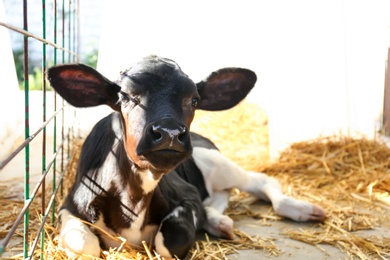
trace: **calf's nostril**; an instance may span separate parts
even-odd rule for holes
[[[152,133],[153,138],[157,141],[161,139],[162,138],[162,134],[160,128],[160,127],[153,126],[152,129],[151,133]]]
[[[179,133],[178,138],[179,141],[183,143],[185,142],[187,136],[187,132],[185,128],[183,128],[183,130]]]

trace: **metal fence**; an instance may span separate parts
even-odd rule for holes
[[[61,192],[62,183],[68,158],[70,153],[72,134],[72,127],[70,121],[74,116],[62,99],[58,99],[54,91],[47,91],[47,81],[44,77],[48,64],[53,65],[60,63],[78,62],[79,15],[78,17],[79,0],[63,0],[59,1],[53,0],[48,3],[42,0],[42,35],[37,35],[29,32],[29,16],[38,14],[29,14],[28,10],[29,6],[27,0],[23,0],[23,7],[20,11],[23,22],[23,29],[0,21],[0,25],[23,36],[24,104],[24,112],[25,116],[24,133],[24,141],[2,161],[0,161],[0,171],[19,154],[24,152],[24,174],[24,202],[23,206],[6,235],[0,242],[0,257],[5,254],[11,241],[21,236],[15,232],[23,226],[23,258],[31,259],[40,250],[40,257],[43,258],[43,249],[46,235],[44,231],[45,222],[55,222],[56,194]],[[42,46],[41,64],[40,68],[42,72],[42,125],[37,129],[30,129],[29,98],[31,92],[29,82],[29,71],[31,65],[29,61],[29,46],[33,41],[34,45],[39,41]],[[31,152],[30,147],[30,142],[41,137],[42,149],[41,156],[42,174],[33,188],[30,181]],[[32,232],[29,222],[31,217],[30,207],[34,201],[40,204],[40,224],[37,231]],[[47,95],[53,95],[54,101],[54,111],[47,111]],[[47,131],[53,131],[53,148],[47,147]],[[52,154],[52,158],[47,158],[47,154]],[[47,26],[50,18],[50,28]],[[50,6],[50,10],[46,7]]]

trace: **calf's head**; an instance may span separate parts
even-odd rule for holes
[[[256,82],[256,74],[249,70],[240,68],[225,68],[214,72],[204,80],[196,84],[186,75],[174,61],[156,56],[148,56],[127,70],[121,72],[117,81],[113,82],[107,79],[94,69],[83,64],[71,64],[54,66],[48,70],[48,78],[53,88],[67,101],[72,105],[78,107],[90,107],[105,104],[121,114],[124,146],[129,159],[140,169],[147,169],[157,174],[165,173],[171,170],[191,154],[192,148],[189,130],[196,109],[213,110],[224,110],[234,106],[245,98]]]

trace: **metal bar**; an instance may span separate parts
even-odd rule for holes
[[[54,0],[53,6],[54,24],[53,32],[54,38],[54,44],[57,44],[57,2],[58,1]],[[54,117],[53,126],[53,153],[56,153],[57,139],[57,117]],[[56,189],[56,180],[57,160],[55,160],[53,165],[52,188],[53,194]],[[51,215],[52,225],[55,221],[55,215],[56,201],[54,200],[52,204],[52,208]],[[54,97],[54,112],[56,111],[57,107],[57,98],[56,91],[53,91]],[[53,62],[55,66],[57,63],[57,50],[58,49],[54,48],[54,51]]]
[[[4,168],[22,149],[27,147],[30,142],[41,132],[44,127],[48,125],[55,116],[67,106],[67,104],[63,104],[65,105],[62,107],[51,116],[35,133],[27,137],[24,142],[11,153],[4,161],[0,163],[0,170]]]
[[[25,29],[21,29],[3,22],[0,22],[0,25],[14,31],[19,33],[25,36],[25,37],[29,37],[37,40],[47,44],[63,51],[69,53],[69,55],[73,55],[76,56],[77,54],[72,51],[68,50],[57,45],[40,37],[33,34],[29,32]]]
[[[46,176],[48,172],[47,170],[44,174],[43,173],[38,181],[38,182],[31,195],[30,194],[31,199],[28,200],[24,205],[17,218],[5,238],[1,241],[0,246],[0,252],[3,252],[6,247],[8,244],[12,236],[15,232],[18,226],[26,212],[28,212],[30,206],[38,191],[41,186],[42,179],[46,177]],[[53,154],[53,159],[50,163],[47,168],[50,169],[53,162],[58,154],[58,152],[55,154]],[[62,149],[62,142],[60,146],[59,144],[58,150]],[[28,251],[25,255],[24,253],[24,258],[27,258]]]
[[[46,177],[49,172],[50,169],[57,157],[58,153],[54,153],[56,154],[53,154],[52,159],[49,164],[48,163],[47,169],[41,176],[31,196],[31,202],[32,202],[36,195],[40,187],[43,187],[44,182]],[[39,241],[39,237],[41,236],[40,232],[43,230],[39,230],[41,231],[38,231],[35,237],[35,240]],[[36,244],[35,247],[30,249],[30,252],[32,252],[35,250]],[[46,212],[46,210],[50,210],[50,206],[48,206],[44,212]],[[45,217],[47,215],[46,213],[41,217]],[[40,224],[44,226],[44,222]],[[43,249],[43,246],[40,248]],[[31,257],[30,253],[29,254]]]
[[[41,219],[41,224],[38,230],[37,234],[44,232],[44,225],[49,214],[50,208],[55,202],[55,197],[58,192],[59,189],[63,182],[63,177],[64,179],[65,172],[63,172],[60,177],[60,179],[57,186],[55,188],[48,204],[48,206],[46,210],[42,220]],[[38,239],[38,237],[36,237],[32,245],[31,249],[29,253],[29,259],[32,259],[33,255],[33,253],[37,245]]]
[[[44,41],[42,44],[42,87],[43,101],[42,120],[44,124],[46,121],[46,80],[44,76],[46,71],[46,44]],[[42,134],[42,175],[46,170],[46,142],[47,138],[46,133],[46,127],[43,127]],[[46,42],[46,1],[42,0],[42,37]],[[41,192],[42,190],[41,209],[41,214],[45,213],[45,208],[46,200],[45,202],[46,194],[46,178],[42,178],[42,185]],[[40,259],[44,260],[43,259],[43,255],[44,241],[45,237],[43,232],[41,235],[41,250]],[[39,233],[36,235],[39,237]]]
[[[28,68],[28,38],[26,35],[24,38],[24,74],[25,80],[24,78],[25,96],[25,139],[29,138],[29,91]],[[24,201],[25,199],[24,205],[30,205],[32,201],[29,201],[29,161],[30,157],[29,148],[29,144],[27,144],[25,148],[25,163],[24,194]],[[27,258],[28,244],[27,238],[28,240],[29,218],[29,211],[27,206],[24,216],[24,220],[23,243],[23,252],[24,258]],[[25,31],[29,30],[28,29],[27,6],[27,0],[23,0],[23,26]]]

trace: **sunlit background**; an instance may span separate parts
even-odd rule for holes
[[[390,2],[385,0],[371,1],[339,0],[315,1],[310,0],[246,1],[104,1],[80,0],[81,61],[96,64],[98,70],[111,79],[116,79],[118,72],[128,67],[140,57],[151,54],[155,54],[173,59],[179,63],[184,71],[197,82],[216,69],[228,66],[248,67],[257,73],[258,81],[248,100],[256,103],[268,113],[271,157],[276,157],[289,143],[335,133],[375,136],[382,127],[385,71],[390,37]],[[1,57],[12,57],[11,46],[14,54],[21,48],[21,41],[5,30],[1,30]],[[1,18],[20,26],[20,4],[10,0],[2,0]],[[1,112],[14,106],[18,101],[9,98],[11,91],[17,92],[17,84],[11,79],[3,87],[3,93],[0,97]],[[89,109],[79,112],[81,128],[88,128],[110,110],[98,107],[98,112],[91,113]],[[14,126],[20,114],[2,112],[1,127],[3,137],[9,124]],[[13,59],[2,59],[1,79],[11,78],[13,74]],[[31,31],[39,30],[31,20]],[[34,59],[34,48],[29,56]],[[28,2],[32,10],[35,4]],[[37,11],[41,3],[37,1]]]

